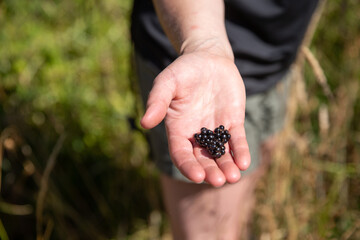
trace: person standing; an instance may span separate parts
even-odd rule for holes
[[[150,144],[157,166],[160,170],[164,201],[169,215],[174,239],[237,239],[244,234],[254,206],[254,191],[258,180],[266,170],[265,166],[276,144],[274,136],[281,130],[285,115],[287,94],[291,78],[291,67],[317,4],[314,0],[293,1],[289,0],[230,0],[226,1],[216,0],[135,0],[133,5],[131,32],[134,46],[135,63],[140,87],[146,109],[140,124],[146,129],[152,129],[149,133]],[[215,159],[196,144],[193,135],[203,127],[213,129],[223,124],[231,134],[231,138],[222,157]]]

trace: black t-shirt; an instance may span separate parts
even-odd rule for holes
[[[247,95],[258,93],[267,90],[283,77],[292,63],[295,59],[298,48],[301,43],[314,10],[319,0],[225,0],[225,24],[227,32],[235,57],[235,63],[244,79]],[[165,68],[169,64],[178,56],[164,33],[156,16],[151,0],[134,0],[131,30],[132,38],[136,50],[143,57],[152,61],[161,69]]]

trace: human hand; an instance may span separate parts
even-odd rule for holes
[[[195,51],[182,55],[157,76],[149,96],[146,111],[141,121],[141,125],[147,129],[153,128],[165,118],[165,123],[169,146],[170,155],[176,167],[188,178],[197,183],[205,181],[214,186],[222,186],[225,182],[234,183],[240,179],[240,170],[246,170],[250,164],[250,156],[244,128],[245,106],[245,91],[243,81],[232,59],[225,56],[204,51]],[[226,154],[215,160],[205,150],[195,143],[193,136],[202,127],[213,129],[222,124],[231,132],[231,138],[226,147]]]

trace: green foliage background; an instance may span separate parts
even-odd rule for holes
[[[12,0],[1,2],[0,25],[0,106],[1,128],[4,138],[11,145],[5,148],[3,163],[2,202],[17,204],[5,210],[1,217],[4,227],[11,239],[34,239],[36,201],[45,167],[57,140],[64,134],[65,139],[54,170],[51,174],[44,212],[44,232],[49,221],[54,222],[54,239],[96,239],[127,235],[146,219],[150,211],[158,208],[157,189],[153,185],[157,179],[148,182],[148,178],[155,174],[151,165],[145,163],[148,149],[142,133],[137,130],[136,120],[138,108],[132,88],[131,55],[131,45],[128,32],[131,1],[30,1]],[[26,203],[32,214],[22,217],[16,216],[14,210]],[[146,198],[154,194],[153,201]],[[23,223],[18,222],[20,218],[25,219]],[[29,172],[23,171],[27,167]]]
[[[159,239],[168,237],[168,224],[161,204],[157,173],[148,157],[148,149],[143,132],[139,130],[137,122],[142,109],[137,96],[131,64],[131,46],[129,34],[129,20],[132,0],[87,1],[83,0],[32,0],[2,0],[0,4],[0,122],[2,153],[2,175],[0,205],[0,239],[33,239],[42,235],[46,239]],[[294,166],[303,173],[291,172],[300,179],[303,174],[321,176],[321,180],[316,180],[304,183],[315,185],[310,189],[303,189],[301,183],[287,176],[282,176],[289,181],[287,202],[300,201],[303,207],[310,209],[307,218],[301,221],[302,213],[294,212],[304,226],[292,237],[288,222],[289,217],[278,209],[275,195],[260,186],[258,209],[271,209],[274,213],[271,218],[277,223],[275,228],[264,224],[261,219],[266,219],[264,212],[258,211],[255,224],[260,233],[268,234],[272,239],[359,239],[360,219],[359,158],[360,140],[360,96],[359,91],[360,67],[360,7],[356,0],[333,0],[328,2],[311,48],[324,70],[335,98],[330,101],[314,77],[313,70],[306,64],[305,71],[307,100],[306,107],[300,105],[296,117],[296,130],[306,143],[307,152],[301,151],[295,146],[288,152]],[[330,129],[328,135],[322,135],[318,116],[321,106],[326,106],[330,113]],[[51,154],[55,154],[55,166],[46,182],[47,186],[42,183]],[[326,163],[315,169],[302,164],[303,159],[315,159]],[[43,203],[39,205],[39,189],[47,190]],[[280,166],[275,164],[268,176],[275,181],[274,175]],[[338,114],[347,116],[342,122],[336,118]],[[55,144],[60,142],[61,150],[56,154]],[[339,161],[339,152],[343,154],[345,160]],[[302,199],[304,195],[312,198]],[[306,195],[310,191],[315,194]]]

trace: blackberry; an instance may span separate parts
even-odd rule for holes
[[[213,131],[204,127],[200,128],[200,133],[195,133],[194,136],[196,143],[198,144],[202,147],[206,148],[209,154],[214,158],[220,158],[221,156],[225,154],[225,148],[224,144],[228,142],[231,137],[231,136],[228,130],[226,130],[224,126],[220,125],[219,127],[215,128],[215,130]]]

